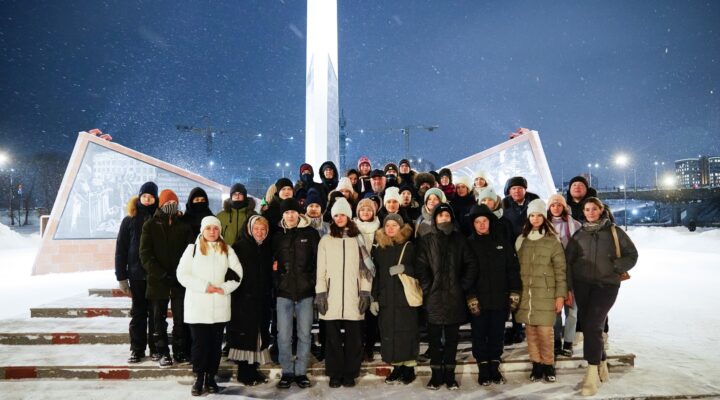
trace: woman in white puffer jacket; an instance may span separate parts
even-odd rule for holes
[[[191,392],[193,396],[200,396],[205,389],[210,393],[216,393],[220,390],[215,380],[221,356],[224,325],[231,319],[231,302],[230,293],[239,287],[240,281],[225,281],[226,272],[231,268],[242,279],[243,274],[242,267],[233,249],[224,242],[220,234],[222,224],[215,216],[208,216],[202,219],[200,233],[194,244],[189,245],[180,260],[177,270],[177,280],[187,289],[184,300],[185,321],[190,327],[193,340],[192,347],[192,357],[193,371],[197,376]]]

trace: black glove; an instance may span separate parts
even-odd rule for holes
[[[363,314],[369,309],[371,302],[372,304],[372,299],[369,291],[361,291],[360,294],[359,307],[359,311],[362,315]]]
[[[328,293],[326,292],[320,292],[322,293],[317,293],[315,297],[314,303],[316,306],[319,313],[320,314],[324,315],[327,313],[328,309]]]

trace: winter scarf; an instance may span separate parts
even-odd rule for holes
[[[609,218],[605,217],[601,218],[595,222],[585,222],[583,225],[583,230],[587,231],[588,232],[597,232],[607,224],[609,224]]]
[[[375,267],[370,254],[370,250],[372,247],[372,241],[376,232],[380,226],[380,222],[376,216],[372,221],[363,222],[356,218],[355,222],[361,234],[356,237],[360,250],[360,256],[361,260],[360,271],[361,277],[370,280],[375,276]]]

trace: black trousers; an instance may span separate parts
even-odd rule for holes
[[[582,331],[584,336],[583,343],[583,357],[590,365],[599,365],[600,361],[605,360],[604,344],[602,334],[605,328],[608,314],[616,299],[619,291],[619,286],[611,285],[607,285],[591,284],[579,281],[575,281],[573,291],[578,308],[578,320],[582,322]]]
[[[454,368],[456,364],[456,356],[458,344],[460,324],[439,325],[428,323],[429,345],[430,359],[431,367],[439,367],[443,366],[447,367]],[[444,346],[442,342],[443,333],[445,339]]]
[[[325,355],[326,375],[332,378],[347,379],[354,379],[358,377],[363,357],[362,330],[362,321],[334,320],[325,320],[326,341],[325,346]],[[340,331],[344,328],[344,334]]]
[[[375,344],[380,341],[380,338],[378,322],[378,318],[370,312],[366,312],[365,317],[363,331],[364,329],[364,345],[365,351],[369,352],[374,350]]]
[[[214,324],[189,324],[192,340],[192,364],[194,373],[207,373],[213,375],[217,373],[222,354],[222,349],[223,333],[226,323],[218,323]]]
[[[151,354],[156,352],[156,347],[153,339],[154,329],[154,322],[151,310],[151,302],[145,298],[146,288],[146,280],[130,280],[130,287],[132,302],[130,312],[129,334],[130,340],[130,347],[132,351],[144,352],[147,346]]]
[[[173,355],[183,354],[188,355],[190,341],[187,332],[188,328],[184,323],[184,290],[173,288],[169,299],[152,300],[152,311],[155,329],[154,338],[156,350],[161,354],[166,355],[170,355],[169,348],[167,330],[168,325],[166,320],[167,316],[168,305],[170,304],[173,319],[172,340],[172,345]]]
[[[471,322],[472,334],[472,353],[477,362],[496,360],[500,360],[503,351],[504,343],[504,338],[505,322],[507,318],[507,310],[487,310],[483,309],[479,316],[472,316]]]

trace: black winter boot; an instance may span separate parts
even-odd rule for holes
[[[200,396],[203,392],[204,380],[205,374],[203,373],[197,373],[196,375],[196,379],[192,386],[191,393],[192,396]]]
[[[385,382],[387,384],[394,384],[399,383],[400,379],[401,379],[404,366],[394,366],[394,367],[391,373],[386,377]]]
[[[256,384],[263,384],[269,382],[269,381],[268,377],[263,374],[263,373],[259,371],[259,363],[253,363],[250,367],[251,371],[251,375]]]
[[[529,378],[531,382],[535,382],[543,379],[543,368],[541,363],[533,362],[533,366],[532,371]]]
[[[211,394],[218,393],[221,389],[218,385],[215,380],[215,374],[213,373],[206,373],[205,376],[205,388],[207,392]]]
[[[573,355],[573,343],[571,342],[564,342],[563,345],[561,352],[561,355],[568,357],[572,357]]]
[[[483,386],[488,386],[491,384],[490,371],[490,363],[487,361],[482,361],[478,363],[478,383]]]
[[[141,362],[145,355],[144,351],[139,351],[133,350],[127,362],[132,364],[133,363],[137,363]]]
[[[492,360],[490,363],[490,379],[496,384],[505,384],[506,380],[502,374],[499,370],[500,365],[501,361],[499,360]]]
[[[543,372],[545,381],[548,382],[552,383],[556,382],[556,374],[555,370],[554,365],[550,364],[548,365],[543,365]]]
[[[254,378],[252,374],[252,370],[247,361],[241,361],[238,363],[237,376],[237,381],[243,386],[253,386],[256,384]]]
[[[555,339],[554,342],[554,352],[555,356],[557,356],[561,354],[562,350],[562,341],[559,339]]]
[[[431,367],[432,374],[430,380],[427,385],[427,388],[431,390],[438,390],[443,383],[444,380],[442,367]]]
[[[446,365],[444,368],[444,380],[446,385],[449,390],[457,390],[460,388],[455,376],[455,365]]]
[[[416,378],[415,370],[414,367],[410,367],[404,366],[402,371],[402,375],[401,382],[406,385],[407,385],[413,382]]]

